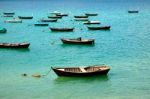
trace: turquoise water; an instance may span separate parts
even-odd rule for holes
[[[150,2],[145,0],[132,1],[116,0],[54,0],[40,1],[34,0],[30,1],[16,0],[0,0],[0,13],[7,11],[14,11],[17,17],[19,15],[32,15],[35,17],[31,20],[23,20],[23,23],[14,24],[8,23],[4,23],[4,20],[11,19],[9,18],[0,17],[0,27],[7,28],[8,32],[4,34],[0,34],[0,42],[30,42],[31,44],[28,49],[0,49],[0,99],[74,99],[138,99],[150,99],[150,67],[149,69],[150,61],[150,32],[150,22],[149,24],[150,16]],[[32,77],[32,74],[38,73],[41,74],[45,74],[49,71],[51,66],[71,66],[94,65],[97,64],[104,64],[109,65],[111,69],[107,76],[102,76],[82,78],[76,78],[58,77],[52,70],[49,75],[45,77],[37,79]],[[110,31],[89,31],[82,22],[77,22],[73,20],[73,15],[78,15],[86,12],[95,12],[99,13],[99,16],[91,17],[91,20],[100,20],[103,25],[110,25],[112,26]],[[47,17],[48,12],[58,11],[66,13],[69,13],[69,17],[65,17],[56,23],[50,23],[48,27],[36,27],[33,25],[39,18]],[[59,38],[65,37],[70,38],[81,37],[88,38],[92,38],[96,39],[94,46],[68,45],[63,45]],[[54,26],[71,27],[75,27],[75,31],[72,33],[52,33],[48,28]],[[139,10],[139,14],[129,14],[126,12],[130,9],[135,9]],[[21,73],[27,73],[28,77],[22,77]]]

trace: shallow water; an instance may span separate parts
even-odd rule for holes
[[[13,11],[17,14],[14,16],[23,15],[32,15],[35,17],[31,20],[23,20],[23,23],[14,24],[8,23],[4,23],[4,20],[11,19],[9,18],[0,17],[0,27],[4,27],[7,28],[8,32],[4,34],[0,34],[0,42],[31,42],[29,49],[0,49],[0,99],[74,99],[128,99],[150,99],[150,85],[150,67],[149,69],[150,61],[150,36],[149,32],[150,30],[149,26],[150,14],[150,2],[145,0],[132,1],[114,0],[56,0],[48,0],[44,1],[36,0],[29,1],[15,0],[0,0],[0,13],[7,11]],[[51,71],[48,76],[38,79],[32,77],[32,74],[38,73],[45,74],[49,71],[51,66],[71,66],[94,65],[96,64],[104,64],[109,65],[111,69],[107,76],[98,77],[77,78],[57,77],[55,73]],[[73,21],[73,15],[79,15],[87,12],[95,12],[99,13],[99,16],[91,17],[90,20],[99,20],[104,25],[111,25],[111,31],[89,31],[82,22]],[[47,17],[48,13],[53,11],[61,11],[59,12],[69,13],[69,17],[65,17],[56,23],[50,23],[48,27],[36,27],[33,25],[39,18]],[[63,45],[59,38],[63,37],[72,38],[78,37],[89,38],[95,38],[95,45],[91,46],[73,45]],[[55,27],[53,26],[75,27],[75,31],[70,33],[54,33],[49,30],[49,27]],[[135,9],[139,10],[139,14],[129,14],[126,12],[130,9]],[[27,73],[28,77],[22,77],[21,73]]]

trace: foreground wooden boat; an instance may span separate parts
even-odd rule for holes
[[[61,32],[70,32],[74,30],[74,28],[51,28],[50,27],[51,31],[55,31],[58,32],[56,31]]]
[[[0,28],[0,33],[6,33],[7,31],[8,30],[4,28]]]
[[[92,39],[82,39],[80,36],[79,38],[71,39],[67,39],[61,38],[61,41],[65,44],[91,44],[89,45],[94,44],[94,41],[96,40]]]
[[[110,27],[112,26],[88,26],[86,27],[90,30],[110,30]]]
[[[84,24],[100,24],[100,21],[86,21],[88,22],[84,22]]]
[[[57,22],[57,19],[41,19],[40,22]]]
[[[23,20],[19,19],[14,18],[14,19],[7,20],[4,22],[11,23],[22,23],[22,21]]]
[[[88,18],[88,16],[84,15],[80,16],[74,16],[74,18]]]
[[[88,21],[88,18],[75,18],[75,21]]]
[[[139,11],[134,10],[132,11],[128,11],[128,13],[139,13]]]
[[[4,15],[14,15],[16,13],[12,12],[3,12]]]
[[[87,77],[99,75],[107,75],[108,71],[109,73],[110,67],[108,66],[94,65],[95,66],[80,67],[61,67],[59,68],[55,67],[51,67],[55,73],[59,76],[74,77]]]
[[[97,16],[99,14],[95,13],[85,13],[86,16]]]
[[[33,19],[33,16],[18,16],[19,19]]]
[[[28,48],[30,44],[31,43],[0,43],[0,48]]]
[[[48,26],[50,24],[46,23],[36,23],[33,25],[38,26]]]

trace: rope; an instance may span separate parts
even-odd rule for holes
[[[41,76],[46,76],[51,72],[52,68],[44,75]]]

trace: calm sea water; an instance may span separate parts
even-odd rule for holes
[[[135,1],[127,0],[46,0],[48,1],[30,0],[25,1],[21,0],[0,0],[0,13],[9,11],[13,11],[17,14],[14,16],[23,15],[32,15],[35,17],[31,20],[23,20],[23,23],[19,24],[4,23],[4,20],[11,19],[9,18],[0,17],[0,27],[5,27],[9,31],[5,34],[0,34],[0,42],[31,42],[29,49],[0,49],[0,99],[71,99],[134,99],[150,99],[150,60],[150,23],[150,2],[147,0],[133,0]],[[110,66],[111,70],[107,76],[97,77],[77,78],[57,77],[55,73],[52,70],[49,75],[45,77],[37,79],[32,77],[32,74],[38,73],[41,74],[45,74],[49,71],[51,66],[71,66],[94,65],[96,64],[105,64]],[[110,31],[89,31],[82,22],[77,22],[73,20],[73,15],[79,15],[86,12],[95,12],[99,13],[99,16],[91,17],[90,20],[100,20],[103,25],[111,25],[112,27]],[[36,27],[33,25],[39,18],[47,18],[48,12],[58,11],[66,13],[69,13],[69,17],[65,17],[56,23],[50,23],[48,27]],[[70,38],[81,37],[86,38],[92,38],[96,39],[94,46],[63,45],[59,38],[65,37]],[[75,31],[72,33],[53,33],[48,29],[55,26],[68,27],[75,27]],[[139,10],[139,14],[127,14],[128,9]],[[27,73],[28,77],[22,77],[21,73]]]

